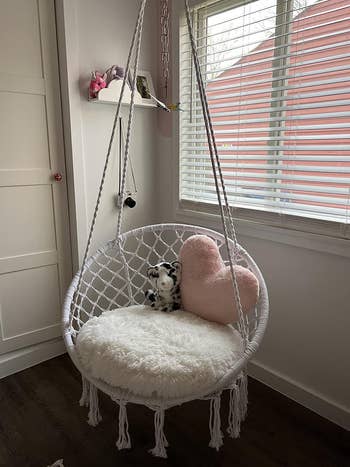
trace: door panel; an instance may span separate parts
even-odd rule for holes
[[[0,169],[19,169],[50,168],[50,163],[48,147],[47,120],[45,101],[45,96],[14,92],[1,92],[0,121],[2,122],[0,128],[0,145],[1,149],[0,156]]]
[[[36,0],[13,0],[9,1],[1,0],[1,17],[0,40],[1,45],[0,54],[1,71],[20,75],[42,77],[43,73],[42,66],[42,60],[40,46],[40,30],[39,23],[38,4]]]
[[[2,298],[1,303],[0,315],[1,319],[1,333],[4,341],[22,334],[34,332],[38,329],[58,324],[60,320],[59,305],[58,271],[56,265],[52,265],[0,275],[0,293]],[[13,310],[21,310],[21,312],[14,313]],[[12,290],[16,290],[15,295]]]
[[[57,45],[55,26],[54,0],[0,0],[0,100],[0,218],[0,354],[4,353],[56,337],[60,335],[60,316],[64,294],[72,274],[68,219],[68,209],[64,159],[58,72]],[[57,171],[63,175],[63,182],[56,182],[53,176]]]
[[[39,185],[37,186],[26,186],[4,187],[0,187],[0,210],[1,214],[6,220],[0,231],[0,258],[29,254],[30,253],[52,250],[56,250],[55,228],[53,214],[52,190],[49,185]]]

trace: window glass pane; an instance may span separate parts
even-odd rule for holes
[[[209,80],[215,78],[220,73],[215,70],[221,70],[224,68],[228,68],[240,61],[243,56],[247,55],[266,39],[273,34],[275,23],[276,0],[260,0],[216,14],[208,16],[207,21],[207,68],[209,72],[208,77]]]
[[[194,15],[199,58],[206,87],[207,96],[229,200],[232,206],[349,223],[350,209],[350,0],[257,0],[231,8],[229,1],[225,0],[196,10]],[[180,194],[183,199],[216,204],[217,200],[200,101],[188,43],[183,38],[181,60],[181,100],[183,111],[180,116]]]

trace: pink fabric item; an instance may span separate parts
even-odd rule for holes
[[[184,243],[180,251],[179,259],[182,264],[181,294],[183,309],[191,312],[207,320],[225,324],[236,322],[238,318],[235,302],[230,268],[225,266],[216,243],[206,235],[195,235],[188,238]],[[244,267],[236,265],[235,269],[243,311],[247,312],[257,303],[259,294],[259,282],[253,273]]]
[[[98,72],[93,72],[92,75],[89,88],[89,92],[90,98],[96,98],[98,94],[99,91],[107,86],[106,81],[106,77],[107,77],[106,73],[102,74]]]

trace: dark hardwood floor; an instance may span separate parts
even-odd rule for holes
[[[249,390],[250,401],[247,421],[243,425],[240,439],[235,440],[225,437],[225,446],[218,452],[208,447],[208,402],[198,401],[169,410],[166,417],[166,434],[170,443],[167,460],[152,457],[147,450],[153,446],[153,417],[149,409],[140,406],[128,405],[128,413],[133,449],[119,452],[115,448],[116,434],[116,408],[109,398],[102,396],[100,400],[103,420],[98,427],[92,428],[86,423],[87,411],[76,403],[81,394],[80,377],[67,356],[62,356],[7,378],[0,381],[0,465],[8,467],[44,467],[63,457],[65,467],[165,466],[215,467],[220,466],[259,467],[350,467],[350,434],[258,382],[250,379]],[[226,427],[227,413],[227,396],[222,405],[222,418]]]

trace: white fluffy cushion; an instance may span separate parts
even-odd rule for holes
[[[77,349],[83,365],[90,374],[114,386],[129,390],[141,396],[174,397],[184,397],[194,395],[199,391],[204,393],[209,390],[230,370],[242,351],[242,343],[239,333],[229,326],[210,322],[188,312],[180,311],[169,313],[154,310],[148,306],[137,305],[104,312],[101,316],[92,318],[82,327],[77,339]]]

